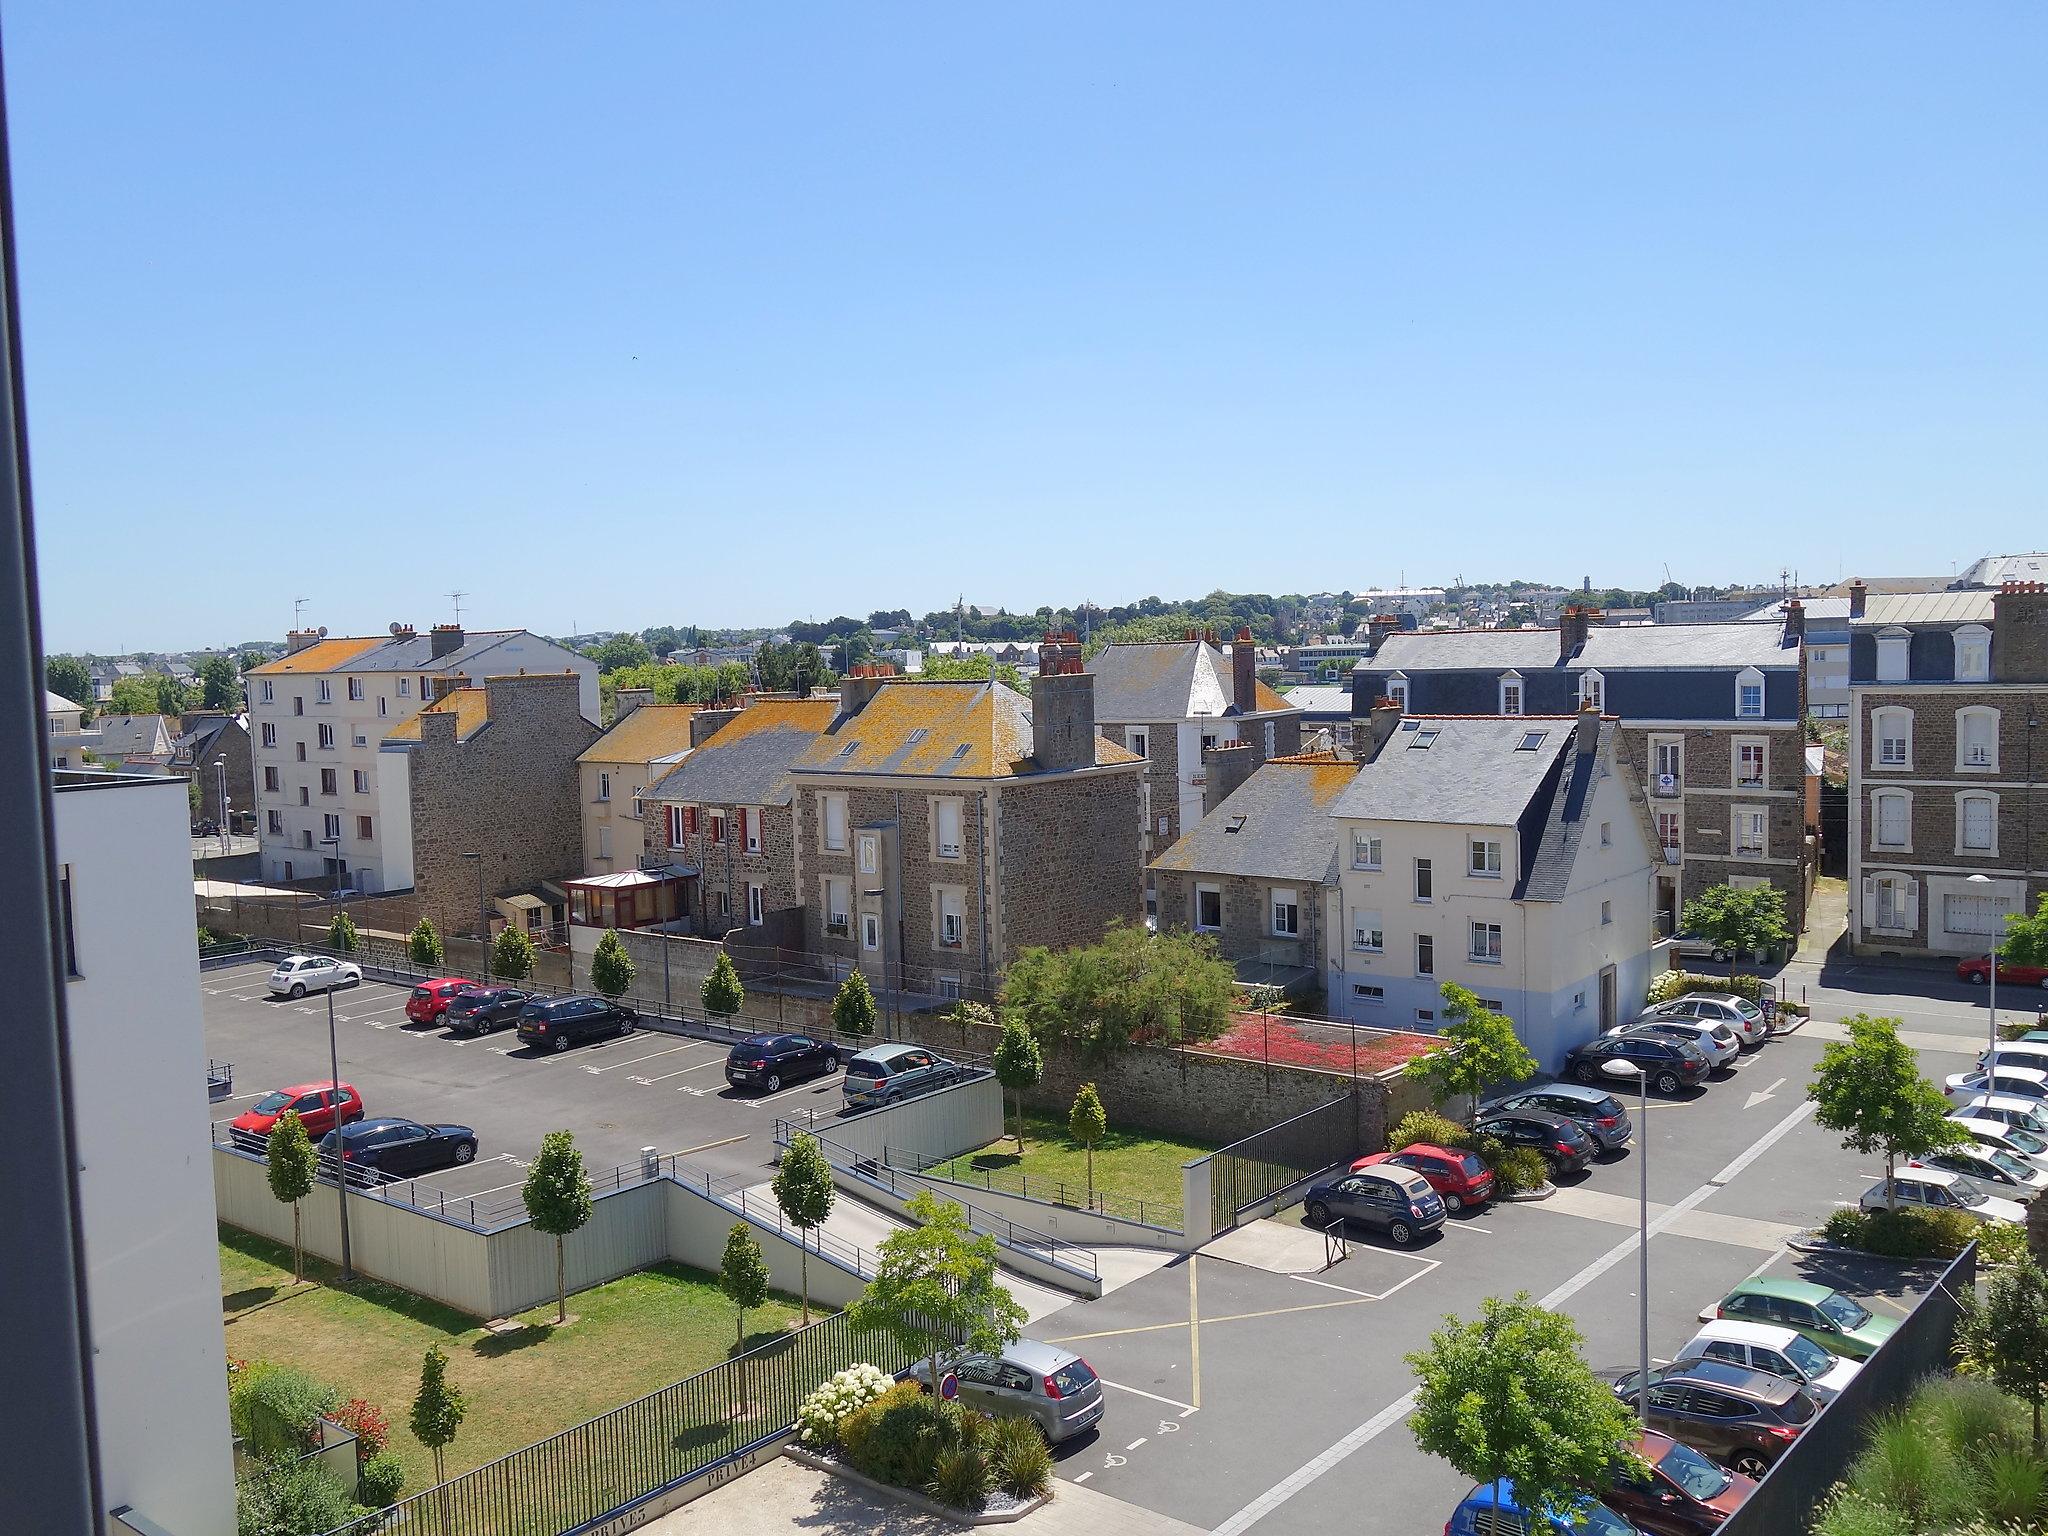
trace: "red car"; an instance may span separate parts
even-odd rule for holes
[[[1600,1495],[1605,1504],[1653,1536],[1703,1536],[1717,1530],[1753,1493],[1758,1483],[1743,1475],[1722,1468],[1691,1448],[1657,1431],[1639,1431],[1633,1450],[1650,1468],[1647,1478],[1622,1477]]]
[[[1416,1142],[1397,1152],[1375,1153],[1359,1159],[1350,1166],[1353,1173],[1382,1163],[1418,1172],[1445,1203],[1447,1210],[1483,1207],[1494,1195],[1495,1178],[1476,1153]]]
[[[335,1128],[336,1102],[338,1097],[342,1125],[361,1120],[365,1112],[359,1092],[345,1081],[337,1086],[331,1083],[312,1083],[296,1085],[267,1094],[251,1108],[235,1118],[230,1127],[240,1140],[266,1140],[278,1120],[289,1110],[296,1110],[309,1136],[316,1141]]]
[[[428,1024],[438,1022],[452,999],[460,993],[477,985],[466,978],[446,977],[427,981],[414,987],[406,1005],[406,1015],[413,1023]]]
[[[2001,985],[2015,985],[2048,987],[2048,968],[2002,961],[1998,969],[1998,980]],[[1956,973],[1959,980],[1976,985],[1986,985],[1989,979],[1990,959],[1989,954],[1963,959],[1957,964]]]

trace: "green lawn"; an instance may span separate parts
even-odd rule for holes
[[[1102,1209],[1178,1230],[1182,1212],[1182,1164],[1214,1150],[1214,1145],[1118,1128],[1114,1123],[1094,1152],[1094,1185]],[[1087,1200],[1087,1150],[1068,1138],[1064,1118],[1033,1112],[1025,1116],[1025,1146],[1021,1159],[1009,1137],[930,1169],[933,1175],[1077,1206]]]
[[[292,1285],[290,1248],[222,1226],[219,1231],[227,1353],[237,1358],[291,1364],[334,1386],[344,1399],[360,1396],[383,1410],[392,1425],[391,1447],[406,1464],[408,1494],[431,1485],[431,1454],[411,1436],[407,1423],[424,1350],[438,1342],[450,1358],[450,1377],[469,1396],[469,1413],[446,1457],[451,1476],[668,1385],[725,1358],[735,1347],[735,1314],[710,1275],[681,1266],[661,1266],[570,1295],[571,1326],[553,1329],[553,1302],[521,1316],[521,1330],[500,1336],[485,1333],[477,1319],[373,1280],[335,1286],[332,1268],[309,1258],[307,1284]],[[772,1338],[799,1315],[796,1299],[777,1295],[747,1318],[750,1345]]]

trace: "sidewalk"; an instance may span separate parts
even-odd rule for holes
[[[640,1529],[648,1536],[786,1536],[796,1530],[820,1536],[868,1536],[881,1531],[894,1536],[958,1536],[966,1527],[908,1507],[880,1494],[780,1456]],[[1058,1482],[1052,1502],[1018,1522],[989,1529],[1029,1536],[1204,1536],[1197,1528],[1069,1482]]]

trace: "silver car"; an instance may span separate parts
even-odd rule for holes
[[[304,997],[309,991],[322,991],[359,985],[362,973],[357,965],[324,956],[294,955],[281,960],[269,977],[268,990],[274,996]]]
[[[942,1389],[948,1376],[956,1383],[958,1401],[988,1414],[1029,1418],[1050,1444],[1057,1444],[1095,1428],[1104,1408],[1102,1386],[1084,1358],[1052,1345],[1020,1338],[995,1355],[972,1353],[960,1356],[943,1366]],[[919,1361],[910,1374],[929,1390],[929,1365]]]
[[[1772,1031],[1758,1005],[1734,993],[1690,993],[1673,998],[1647,1009],[1638,1022],[1647,1022],[1654,1018],[1685,1018],[1728,1025],[1744,1046],[1756,1046],[1769,1039]]]
[[[960,1074],[957,1065],[928,1048],[910,1043],[895,1043],[873,1047],[859,1052],[848,1061],[842,1084],[844,1100],[849,1109],[885,1105],[953,1081]]]

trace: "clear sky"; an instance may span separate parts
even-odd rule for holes
[[[745,623],[967,600],[989,606],[1514,576],[1637,585],[1855,573],[1944,575],[1983,552],[2048,545],[2048,7],[2023,4],[1058,5],[318,4],[5,0],[4,18],[46,642],[52,649],[187,646],[283,633],[297,596],[335,633],[446,619],[456,587],[471,623],[580,628]]]

